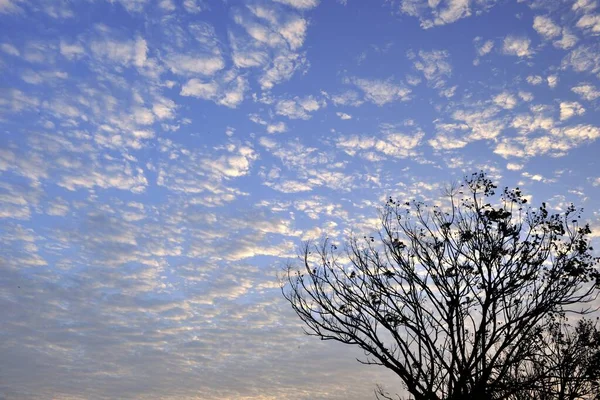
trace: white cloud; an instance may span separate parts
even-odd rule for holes
[[[567,28],[563,28],[562,34],[562,38],[559,40],[553,42],[553,45],[558,48],[565,50],[567,50],[573,47],[577,43],[578,39],[574,34],[570,32]]]
[[[222,75],[215,80],[206,81],[195,78],[188,80],[182,87],[180,94],[183,96],[191,96],[207,100],[211,100],[218,104],[233,108],[237,107],[244,99],[245,93],[248,89],[248,82],[244,77],[235,75],[232,70],[230,72]]]
[[[273,0],[279,3],[284,4],[303,10],[307,10],[315,7],[319,4],[319,0]]]
[[[340,94],[331,96],[331,101],[337,106],[341,105],[354,106],[359,106],[365,102],[360,98],[360,97],[358,92],[352,90],[348,90]]]
[[[480,44],[476,43],[476,49],[479,56],[483,56],[489,54],[492,50],[494,46],[494,42],[492,40],[488,40]]]
[[[360,135],[339,136],[336,140],[336,146],[351,156],[357,155],[370,160],[383,160],[387,157],[400,158],[412,157],[418,155],[416,149],[421,143],[424,133],[422,132],[417,132],[413,134],[408,134],[400,132],[392,125],[383,124],[381,128],[382,133],[381,137],[376,137],[365,135]]]
[[[208,9],[208,7],[205,2],[205,0],[184,0],[183,5],[186,11],[190,13],[198,13]]]
[[[36,85],[46,83],[50,83],[58,79],[63,80],[68,78],[68,74],[62,71],[44,71],[36,72],[30,69],[27,69],[21,72],[21,79],[27,83]]]
[[[415,86],[419,85],[422,81],[422,80],[419,76],[408,74],[406,76],[406,80],[407,84],[411,86]]]
[[[160,0],[159,5],[160,8],[166,11],[174,11],[176,8],[175,3],[172,1],[174,0]]]
[[[276,158],[280,160],[282,165],[293,175],[292,177],[280,176],[280,174],[275,174],[279,177],[268,178],[265,183],[271,187],[276,188],[279,182],[290,180],[300,182],[307,187],[313,188],[318,187],[326,187],[335,190],[348,191],[355,187],[354,183],[356,179],[355,175],[345,173],[344,169],[345,163],[335,162],[335,156],[332,152],[318,150],[317,148],[304,146],[297,138],[294,140],[288,140],[282,143],[278,142],[271,137],[261,137],[258,142]],[[280,179],[276,183],[275,179]]]
[[[14,190],[6,194],[0,192],[0,219],[5,218],[10,218],[24,220],[29,220],[31,217],[31,211],[26,197]]]
[[[596,140],[596,139],[600,138],[600,129],[599,127],[587,124],[579,124],[581,125],[567,127],[563,128],[559,131],[553,133],[556,135],[564,134],[567,137],[573,140],[578,145],[588,141]]]
[[[458,87],[459,86],[455,85],[454,86],[446,88],[440,88],[439,93],[440,96],[443,97],[450,98],[454,96]]]
[[[38,40],[36,41],[30,41],[26,42],[21,51],[23,59],[31,63],[38,64],[44,64],[49,65],[54,64],[56,56],[56,51],[54,43],[52,43],[46,40]]]
[[[165,62],[172,72],[176,74],[187,75],[199,74],[207,76],[211,76],[225,67],[224,59],[220,55],[206,56],[197,56],[185,54],[173,54],[168,56]]]
[[[174,117],[175,111],[177,107],[176,103],[172,100],[165,98],[160,97],[155,99],[152,106],[152,110],[156,117],[161,120],[166,119],[171,119]]]
[[[539,174],[532,174],[528,172],[522,172],[521,175],[534,181],[547,183],[552,182],[554,181],[543,176]]]
[[[148,109],[141,107],[137,107],[133,109],[132,116],[134,120],[137,124],[144,125],[149,125],[153,123],[154,123],[154,114]]]
[[[229,145],[226,150],[231,154],[222,156],[216,159],[208,160],[210,167],[211,168],[221,173],[226,177],[238,177],[247,175],[253,162],[257,160],[258,154],[251,147],[240,145]]]
[[[188,24],[182,24],[166,23],[164,28],[166,39],[161,44],[162,49],[160,59],[174,74],[186,76],[193,78],[199,75],[211,76],[225,68],[225,62],[221,49],[222,43],[213,25],[207,22],[196,21]]]
[[[448,52],[444,50],[433,50],[431,51],[419,51],[418,56],[414,62],[415,69],[422,72],[426,80],[437,87],[444,84],[443,79],[451,76],[452,71],[452,67],[448,60],[449,56]]]
[[[213,99],[217,95],[219,87],[217,83],[213,81],[206,82],[199,79],[193,78],[195,79],[190,79],[187,83],[183,85],[180,94],[183,96],[192,96],[204,99]]]
[[[458,109],[453,112],[452,116],[455,120],[459,121],[471,131],[469,135],[466,135],[463,139],[468,141],[481,140],[488,140],[495,139],[501,133],[505,126],[505,121],[502,119],[497,117],[497,114],[500,110],[495,106],[489,107],[470,107],[466,109]]]
[[[504,39],[503,44],[503,53],[508,55],[512,55],[520,57],[527,57],[532,54],[532,50],[530,49],[531,41],[529,38],[509,35]]]
[[[310,113],[318,110],[327,104],[322,100],[317,100],[313,95],[301,98],[297,97],[291,100],[280,100],[275,107],[276,114],[285,116],[291,119],[310,119],[311,117]]]
[[[414,0],[399,0],[399,9],[402,13],[419,18],[422,27],[425,29],[452,23],[464,18],[471,16],[473,12],[479,13],[487,9],[494,1],[484,0],[473,2],[466,0],[438,0],[434,1]]]
[[[263,5],[253,5],[246,7],[250,14],[240,10],[235,11],[233,18],[235,22],[245,30],[246,36],[230,32],[229,36],[234,50],[234,63],[239,67],[264,67],[259,82],[263,90],[268,90],[277,84],[290,79],[296,71],[309,66],[305,56],[297,52],[304,43],[308,24],[306,20],[296,13],[282,14],[277,9]],[[273,53],[270,61],[269,53]]]
[[[19,50],[13,45],[8,43],[3,43],[1,44],[0,45],[0,51],[1,49],[4,53],[15,56],[19,56],[20,54]]]
[[[21,7],[19,7],[19,4],[24,2],[24,0],[0,0],[0,14],[4,13],[6,14],[10,13],[14,13],[22,11]]]
[[[275,123],[267,125],[267,132],[270,133],[282,133],[287,131],[287,127],[285,123],[281,121]]]
[[[69,43],[61,39],[59,47],[61,54],[65,57],[70,60],[77,58],[85,54],[85,50],[81,44],[75,43]]]
[[[249,117],[250,120],[255,123],[266,126],[268,123],[257,114],[250,114]]]
[[[233,55],[233,61],[236,67],[241,68],[246,68],[259,67],[264,65],[269,62],[268,53],[261,51],[240,51],[236,49]]]
[[[533,94],[530,92],[523,91],[519,91],[518,96],[524,101],[529,102],[533,100],[534,98]]]
[[[595,74],[600,73],[600,46],[596,45],[594,46],[587,46],[583,45],[574,49],[563,59],[562,63],[563,67],[569,67],[578,72],[589,72]]]
[[[569,150],[600,138],[600,128],[590,125],[578,125],[562,128],[552,128],[549,133],[542,136],[532,137],[503,138],[497,145],[493,152],[505,158],[515,157],[518,158],[526,158],[544,155],[549,155],[555,157],[565,156]]]
[[[534,19],[533,27],[543,38],[547,39],[551,39],[556,37],[561,34],[561,28],[552,21],[553,20],[546,16],[537,15]]]
[[[437,151],[444,150],[452,150],[459,149],[465,147],[468,143],[467,141],[456,137],[446,133],[440,132],[432,139],[428,140],[428,144]]]
[[[340,112],[336,112],[336,114],[340,119],[344,120],[348,120],[352,119],[352,116],[346,113]]]
[[[10,89],[8,90],[0,91],[0,116],[2,111],[9,112],[13,112],[17,113],[28,110],[34,110],[38,108],[40,104],[40,100],[36,97],[30,94],[27,94],[20,90],[16,89]]]
[[[268,51],[256,47],[252,41],[238,36],[230,31],[228,34],[230,44],[233,50],[232,56],[235,66],[239,68],[247,68],[260,67],[266,65],[270,60]]]
[[[583,115],[585,113],[585,109],[577,102],[560,102],[560,120],[563,121],[575,116]]]
[[[234,21],[244,27],[248,35],[257,42],[258,45],[265,45],[272,48],[277,48],[283,46],[285,43],[285,39],[275,30],[269,27],[242,17],[241,15],[234,16]]]
[[[359,78],[351,78],[348,82],[355,85],[364,92],[366,100],[371,102],[379,106],[398,100],[402,101],[406,101],[410,99],[411,89],[405,87],[394,83],[390,80],[369,79]]]
[[[529,75],[526,79],[526,81],[530,84],[535,86],[540,85],[543,81],[542,77],[538,75]]]
[[[284,52],[281,54],[277,55],[265,70],[263,75],[259,78],[259,82],[263,90],[267,90],[272,88],[277,84],[290,79],[294,74],[297,71],[308,65],[307,59],[303,55],[296,53]]]
[[[311,191],[313,189],[313,185],[308,182],[303,182],[295,180],[284,180],[277,183],[267,183],[267,185],[280,192],[285,193],[295,193]]]
[[[582,12],[588,12],[594,10],[597,6],[596,0],[578,0],[573,4],[572,9],[573,11]]]
[[[163,161],[157,166],[157,184],[173,191],[193,195],[196,202],[208,207],[218,207],[230,202],[246,194],[237,188],[226,185],[228,181],[248,174],[254,162],[260,157],[255,150],[246,144],[230,142],[223,146],[205,149],[198,149],[190,150],[169,141],[161,141],[162,145],[159,151],[167,157],[162,157]]]
[[[279,27],[278,32],[285,38],[289,45],[292,50],[296,50],[302,46],[304,42],[308,25],[306,20],[299,17],[289,19]]]
[[[594,85],[588,84],[580,84],[570,89],[577,94],[583,99],[588,101],[592,101],[600,97],[600,91]]]
[[[103,61],[106,60],[125,65],[133,65],[137,67],[143,67],[147,59],[147,53],[148,49],[146,41],[142,38],[136,38],[138,39],[126,41],[120,41],[107,39],[105,40],[92,42],[90,47],[96,58]],[[75,47],[61,47],[61,53],[64,49],[63,55],[71,57],[78,54]]]
[[[218,99],[217,103],[228,107],[233,108],[237,107],[244,99],[245,93],[248,89],[248,82],[243,76],[237,76],[230,79],[228,77],[223,83],[225,86],[223,93],[220,99]]]
[[[308,26],[308,21],[296,12],[286,12],[282,9],[266,3],[260,4],[256,3],[242,8],[234,8],[233,19],[237,26],[229,30],[228,34],[233,53],[233,60],[235,65],[240,68],[249,68],[258,67],[262,68],[262,75],[257,79],[263,90],[269,90],[279,83],[289,80],[298,70],[306,70],[309,65],[305,55],[299,51],[304,43]],[[286,0],[286,4],[306,9],[319,3],[307,0]]]
[[[73,18],[75,14],[71,8],[69,2],[64,0],[58,0],[54,1],[50,0],[40,0],[39,3],[41,3],[40,11],[42,11],[47,15],[55,19],[62,19]]]
[[[551,88],[555,88],[557,86],[559,79],[557,75],[549,75],[547,78],[547,82],[549,87]]]
[[[517,101],[516,97],[508,92],[502,92],[494,97],[493,100],[495,104],[505,109],[512,109],[516,106],[517,102]]]
[[[55,216],[63,216],[67,215],[70,209],[68,202],[63,199],[59,197],[59,198],[53,200],[48,206],[46,211],[48,215]]]
[[[538,130],[549,131],[554,127],[555,123],[552,117],[554,111],[552,107],[544,106],[530,106],[530,113],[517,114],[510,123],[510,126],[516,129],[521,134],[529,134]]]
[[[130,12],[142,12],[144,9],[149,0],[115,0],[120,3],[121,3],[126,10]]]
[[[600,14],[586,14],[580,18],[576,24],[576,27],[589,32],[595,35],[600,34]]]
[[[520,170],[525,166],[522,164],[512,163],[508,163],[506,167],[509,170]]]
[[[95,187],[106,189],[112,188],[122,190],[130,191],[134,193],[143,193],[148,185],[148,182],[141,168],[134,168],[127,164],[123,165],[115,163],[107,165],[95,165],[90,168],[63,175],[57,183],[60,186],[72,191],[82,188],[91,189]]]

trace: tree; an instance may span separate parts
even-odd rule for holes
[[[568,324],[566,318],[554,318],[548,325],[547,330],[546,340],[531,360],[526,361],[514,369],[514,374],[508,379],[512,384],[519,385],[522,380],[536,382],[533,386],[513,396],[514,400],[574,400],[579,399],[600,400],[600,332],[593,321],[589,319],[580,319],[574,328]]]
[[[431,207],[419,201],[400,202],[390,198],[381,211],[381,229],[378,237],[351,238],[342,252],[329,239],[317,244],[306,243],[301,250],[301,270],[289,265],[282,292],[304,324],[306,334],[361,347],[367,357],[361,363],[385,366],[399,376],[409,393],[416,399],[511,399],[514,395],[535,389],[540,376],[551,376],[554,366],[537,362],[535,375],[518,372],[538,360],[552,329],[552,322],[570,312],[582,314],[590,312],[590,303],[597,298],[600,287],[600,277],[588,238],[591,232],[588,225],[579,223],[581,211],[571,205],[561,214],[551,214],[544,202],[538,209],[526,207],[527,199],[519,189],[504,189],[498,201],[495,191],[496,187],[483,172],[464,179],[464,184],[446,191],[447,204]]]

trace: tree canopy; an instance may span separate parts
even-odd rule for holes
[[[545,202],[536,208],[528,207],[527,199],[519,189],[506,188],[497,196],[497,186],[483,173],[477,173],[447,191],[444,202],[436,205],[390,198],[381,210],[381,228],[378,236],[352,237],[344,247],[326,239],[319,243],[306,243],[301,250],[301,269],[289,266],[282,292],[304,324],[307,334],[360,347],[367,356],[359,362],[387,367],[398,376],[414,399],[523,399],[584,398],[598,379],[599,371],[591,367],[599,359],[600,339],[595,325],[585,318],[573,329],[566,322],[567,311],[581,316],[591,311],[600,291],[600,274],[589,242],[590,226],[581,222],[581,210],[570,204],[562,213],[551,213]],[[381,389],[380,397],[390,397]]]

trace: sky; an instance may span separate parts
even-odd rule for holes
[[[584,218],[591,223],[595,242],[600,238],[600,40],[600,7],[595,0],[247,0],[0,0],[0,365],[0,399],[153,399],[258,400],[369,399],[377,382],[399,392],[401,383],[385,370],[358,364],[359,350],[304,335],[301,324],[282,297],[278,279],[287,263],[294,262],[301,241],[329,237],[341,243],[349,234],[368,234],[377,227],[377,210],[389,196],[435,202],[447,185],[482,169],[501,186],[519,186],[535,205],[544,201],[557,211],[571,202],[585,209]]]

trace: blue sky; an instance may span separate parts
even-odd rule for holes
[[[0,392],[8,399],[247,399],[370,399],[375,382],[400,391],[400,385],[388,372],[356,364],[357,350],[303,336],[301,326],[279,293],[277,276],[302,240],[370,233],[376,226],[377,208],[388,196],[436,201],[446,184],[483,169],[502,186],[520,186],[536,205],[544,201],[557,210],[571,202],[583,207],[597,239],[600,229],[599,107],[600,103],[600,8],[596,1],[378,0],[0,0],[0,312]]]

